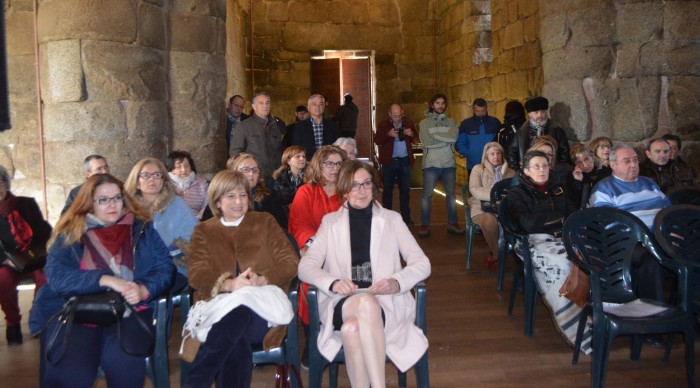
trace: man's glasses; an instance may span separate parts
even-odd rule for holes
[[[155,180],[162,179],[163,177],[163,173],[161,172],[157,172],[151,173],[147,172],[143,172],[138,174],[139,178],[146,180],[155,179]]]
[[[324,167],[330,169],[334,167],[340,168],[342,161],[336,162],[328,161],[324,161],[326,162],[323,162]]]
[[[109,197],[103,196],[97,198],[93,200],[93,202],[98,204],[99,205],[107,205],[112,202],[117,203],[123,202],[123,196],[122,194],[118,194],[113,197]]]
[[[369,180],[361,183],[355,182],[354,181],[351,187],[352,192],[353,191],[359,191],[360,189],[361,188],[371,190],[374,185],[372,181]]]

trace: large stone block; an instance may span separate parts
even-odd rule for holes
[[[12,102],[36,102],[37,97],[36,93],[35,70],[34,66],[35,60],[34,55],[25,55],[21,56],[10,56],[7,58],[8,84],[9,97]]]
[[[121,107],[126,113],[126,121],[129,139],[162,137],[167,135],[168,121],[168,115],[167,104],[163,101],[124,101],[120,101]]]
[[[631,43],[640,43],[661,38],[663,31],[663,3],[656,1],[620,5],[617,12],[616,24],[618,41],[624,44]]]
[[[536,42],[531,42],[521,46],[513,49],[513,60],[515,69],[525,69],[530,68],[537,67],[541,66],[541,56],[539,44]]]
[[[542,59],[542,66],[547,82],[557,80],[572,78],[582,79],[591,76],[605,76],[609,74],[614,63],[611,51],[609,47],[586,47],[580,48],[572,47],[565,50],[557,50],[544,53]]]
[[[615,12],[611,4],[606,6],[589,8],[572,11],[568,13],[568,25],[572,32],[571,39],[571,44],[576,47],[607,45],[612,44],[615,39],[615,29],[614,25],[615,19]]]
[[[398,53],[402,46],[395,43],[402,41],[401,29],[397,27],[387,27],[377,26],[370,29],[365,26],[321,24],[288,22],[282,36],[284,49],[295,51],[339,49],[351,47],[358,49],[369,49],[389,53]]]
[[[572,32],[567,25],[565,15],[553,15],[548,17],[540,19],[539,27],[540,31],[539,37],[542,50],[543,53],[547,53],[553,50],[562,49],[567,43],[571,37]]]
[[[369,7],[369,23],[372,25],[380,25],[389,27],[391,26],[400,27],[401,21],[400,19],[401,13],[395,0],[374,0]],[[358,7],[359,3],[353,2],[350,6]]]
[[[170,50],[175,51],[206,52],[216,52],[218,45],[216,37],[218,32],[217,23],[218,18],[209,16],[191,14],[171,13],[169,15]]]
[[[38,14],[38,33],[40,42],[46,42],[67,39],[86,39],[103,40],[117,42],[131,43],[135,41],[138,28],[137,24],[139,20],[135,2],[131,1],[97,0],[86,1],[82,0],[55,0],[51,1],[42,1]]]
[[[19,136],[38,132],[37,121],[37,106],[36,101],[30,101],[22,102],[11,100],[10,107],[10,123],[12,127],[10,130],[2,132],[0,134],[10,136],[14,139]],[[1,137],[0,140],[0,144],[9,144],[13,141],[7,140],[9,138]]]
[[[672,1],[663,3],[664,10],[663,15],[664,20],[663,24],[664,37],[667,43],[674,47],[680,47],[690,43],[697,44],[700,33],[700,23],[696,22],[700,19],[700,8],[697,1]]]
[[[538,36],[539,22],[537,15],[531,15],[523,20],[523,38],[525,42],[533,42],[537,41]]]
[[[689,138],[697,140],[700,139],[700,77],[685,76],[681,77],[668,77],[668,92],[669,122],[673,131],[685,139]]]
[[[413,21],[421,21],[428,20],[431,11],[429,3],[423,1],[407,0],[396,0],[397,5],[398,4],[401,15],[402,22]]]
[[[46,104],[44,108],[44,132],[46,141],[81,141],[85,142],[96,141],[111,141],[122,140],[127,138],[126,115],[119,101],[109,101],[107,102],[95,102],[73,103]]]
[[[605,89],[601,96],[607,100],[605,107],[611,111],[611,125],[613,129],[614,139],[622,141],[639,141],[649,138],[657,130],[660,95],[660,80],[656,77],[646,77],[631,79],[609,79],[605,81]]]
[[[187,101],[205,101],[210,102],[219,101],[225,97],[225,58],[221,55],[202,53],[171,52],[169,64],[170,100]]]
[[[132,100],[164,100],[166,93],[166,71],[162,52],[153,49],[111,42],[89,41],[84,41],[82,46],[83,64],[83,70],[85,74],[88,97],[92,101],[127,99]]]
[[[145,3],[139,5],[139,17],[138,34],[136,43],[139,45],[156,48],[161,50],[166,48],[166,42],[165,33],[166,35],[165,17],[163,8]]]
[[[8,56],[25,55],[33,55],[34,53],[33,35],[34,37],[32,12],[13,12],[7,14],[5,27],[6,31],[6,52]]]
[[[525,17],[535,15],[538,11],[538,1],[530,0],[519,0],[519,8],[520,16]]]
[[[553,82],[549,82],[544,86],[543,95],[550,100],[550,116],[552,121],[564,129],[570,139],[584,140],[589,138],[591,129],[591,124],[585,96],[582,87],[581,80],[572,79]]]
[[[491,94],[492,99],[497,101],[505,99],[507,97],[506,76],[505,74],[500,74],[495,77],[491,80],[492,92],[492,96]]]
[[[63,40],[47,43],[46,48],[48,68],[48,87],[50,94],[49,99],[54,103],[83,101],[85,97],[85,92],[84,87],[85,83],[81,60],[81,45],[79,40]]]
[[[637,70],[637,74],[642,76],[655,75],[660,75],[663,69],[664,63],[666,63],[666,59],[664,55],[664,44],[658,40],[652,40],[641,45],[639,52]]]
[[[664,74],[673,75],[700,75],[700,43],[695,43],[667,51],[664,56],[666,60],[662,67]]]
[[[325,23],[332,19],[332,15],[328,13],[338,14],[338,16],[345,11],[345,19],[347,23],[348,17],[352,17],[353,13],[348,7],[342,11],[340,8],[346,6],[346,4],[335,2],[331,3],[334,5],[338,4],[338,8],[332,7],[326,8],[322,3],[320,4],[316,2],[290,2],[288,6],[288,20],[293,21],[296,23]],[[259,18],[254,18],[254,20],[264,20]]]
[[[269,4],[268,12],[266,20],[270,22],[274,22],[276,21],[280,22],[284,22],[288,20],[288,2],[276,2]]]
[[[221,104],[211,104],[204,101],[170,101],[170,112],[172,119],[172,135],[174,139],[190,139],[194,141],[198,139],[221,137],[218,123],[220,118],[221,108]]]
[[[225,17],[225,0],[173,0],[170,2],[172,11],[180,13],[189,13],[203,15],[213,16],[222,18]]]
[[[505,74],[505,82],[506,92],[508,96],[528,96],[528,72],[524,70],[519,70],[511,72]]]

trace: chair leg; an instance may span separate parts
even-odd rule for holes
[[[670,357],[671,352],[674,339],[674,334],[670,333],[668,336],[665,346],[665,350],[663,359],[661,360],[666,363],[667,363]]]
[[[428,350],[424,354],[414,367],[416,375],[417,383],[418,388],[430,388],[429,377]]]
[[[497,290],[498,292],[502,291],[503,283],[505,272],[506,261],[507,255],[507,245],[505,240],[504,233],[502,228],[499,223],[498,230],[498,254],[497,252],[498,260]]]
[[[640,358],[641,350],[643,339],[642,335],[632,335],[630,338],[630,359],[634,361],[638,361]]]
[[[332,388],[337,388],[338,376],[338,370],[339,366],[338,363],[331,363],[329,366],[329,387]]]
[[[399,369],[398,374],[398,384],[399,388],[406,388],[407,386],[406,380],[407,378],[406,373],[402,372]]]
[[[466,235],[467,242],[466,264],[466,269],[470,270],[471,268],[472,249],[473,247],[474,235],[475,231],[473,227],[470,227],[467,232]]]
[[[517,295],[518,289],[522,280],[522,274],[516,271],[513,276],[513,280],[510,293],[508,305],[508,316],[512,316],[512,312],[514,307],[515,301]]]
[[[156,341],[154,353],[150,358],[150,366],[152,371],[154,388],[169,388],[169,374],[167,324],[167,303],[165,299],[160,299],[157,304],[155,313],[156,321],[155,339]]]
[[[695,387],[695,353],[694,348],[695,338],[694,329],[691,324],[690,329],[685,331],[684,335],[686,344],[685,351],[686,367],[686,371],[688,387]]]
[[[580,352],[581,344],[583,340],[583,336],[588,316],[587,310],[584,306],[584,309],[580,312],[578,325],[577,329],[577,333],[574,346],[574,351],[572,361],[573,365],[577,364]]]
[[[532,336],[534,328],[535,302],[536,302],[537,292],[534,280],[534,276],[531,270],[528,270],[528,266],[526,263],[524,274],[525,304],[525,325],[524,332],[526,336]]]

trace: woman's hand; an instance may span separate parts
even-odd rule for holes
[[[580,168],[578,164],[574,169],[572,173],[574,178],[579,181],[582,181],[583,177],[583,173],[581,168]]]
[[[331,291],[337,294],[342,295],[351,295],[357,290],[358,286],[349,279],[338,279],[332,286]]]
[[[103,275],[99,282],[100,286],[107,287],[115,291],[120,293],[127,303],[134,305],[138,304],[144,297],[148,295],[148,291],[142,286],[134,282],[125,280],[111,275]]]
[[[397,280],[393,278],[389,278],[387,279],[383,279],[378,281],[369,287],[370,292],[376,295],[385,295],[396,294],[400,292],[400,286]]]
[[[249,267],[235,278],[231,279],[227,279],[223,284],[222,289],[227,292],[233,292],[240,288],[247,286],[262,286],[268,284],[267,279],[263,276],[258,275],[251,270],[253,269]]]

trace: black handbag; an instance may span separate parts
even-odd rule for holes
[[[119,345],[124,352],[131,355],[146,357],[152,355],[155,345],[155,341],[152,330],[118,292],[112,290],[103,293],[72,296],[64,305],[62,309],[51,320],[56,318],[58,323],[49,338],[46,353],[46,360],[53,365],[59,364],[65,355],[73,324],[90,324],[105,327],[117,324]],[[146,352],[128,350],[122,341],[121,330],[122,321],[128,311],[127,317],[132,314],[141,328],[146,332],[149,343]],[[56,341],[63,330],[63,341],[60,353],[56,359],[54,356]]]
[[[11,269],[13,266],[16,271],[22,274],[28,273],[38,269],[43,268],[46,262],[47,252],[45,246],[30,246],[26,251],[12,253],[8,252],[0,241],[0,253],[2,256],[2,261],[8,260],[12,263]]]

